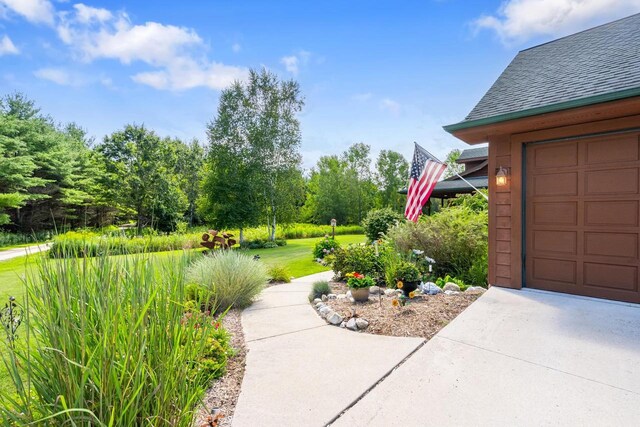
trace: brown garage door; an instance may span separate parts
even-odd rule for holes
[[[526,189],[525,282],[527,287],[640,303],[640,291],[638,285],[640,242],[639,236],[640,166],[639,132],[633,132],[555,142],[528,144],[526,148]]]

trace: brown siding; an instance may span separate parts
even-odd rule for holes
[[[640,115],[569,126],[560,127],[510,135],[495,135],[489,138],[489,195],[490,199],[489,226],[489,284],[518,289],[522,287],[523,262],[522,241],[523,222],[522,205],[523,172],[522,167],[523,143],[560,138],[639,127],[640,123]],[[498,189],[495,184],[495,171],[499,166],[511,168],[507,186]],[[556,220],[563,220],[563,216],[570,216],[575,213],[566,207],[560,211],[552,214]],[[593,154],[598,160],[614,154],[608,152]],[[560,180],[558,185],[550,187],[560,192],[564,191]],[[626,211],[621,207],[618,213],[620,218]],[[629,182],[638,182],[639,177],[634,176]],[[552,163],[555,159],[551,157],[547,160]]]
[[[489,165],[488,169],[489,183],[489,283],[494,285],[514,287],[513,259],[517,252],[512,244],[513,224],[512,220],[513,212],[513,200],[511,190],[511,176],[507,187],[496,187],[495,182],[495,170],[501,166],[510,169],[512,162],[511,144],[508,137],[498,137],[489,141]]]

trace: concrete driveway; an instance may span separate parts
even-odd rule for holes
[[[622,426],[640,425],[640,305],[628,304],[533,290],[511,290],[493,287],[392,373],[341,415],[333,425],[338,426]]]

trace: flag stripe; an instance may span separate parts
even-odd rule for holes
[[[428,200],[438,180],[446,168],[446,164],[441,163],[430,156],[428,152],[416,144],[411,171],[411,175],[407,195],[407,202],[405,210],[405,217],[413,222],[417,222],[424,205]]]

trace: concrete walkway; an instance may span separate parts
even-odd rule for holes
[[[320,274],[266,290],[259,302],[244,312],[242,319],[249,350],[245,375],[233,422],[234,426],[437,426],[614,426],[638,425],[640,418],[640,306],[542,291],[492,288],[423,346],[421,339],[384,337],[357,333],[325,325],[306,301],[312,281],[329,278],[331,274]]]
[[[24,247],[5,250],[0,251],[0,262],[27,255],[38,253],[44,251],[49,250],[51,244],[47,243],[42,244]]]
[[[519,291],[493,287],[413,355],[406,362],[342,416],[333,426],[630,426],[640,424],[640,305],[620,303],[557,293],[528,290]]]
[[[242,322],[248,349],[245,374],[233,421],[234,427],[277,426],[324,426],[332,421],[391,371],[423,343],[422,339],[378,336],[358,333],[328,325],[315,312],[307,300],[313,281],[331,279],[332,273],[321,273],[295,280],[291,283],[268,288],[262,294],[260,300],[243,312]]]

